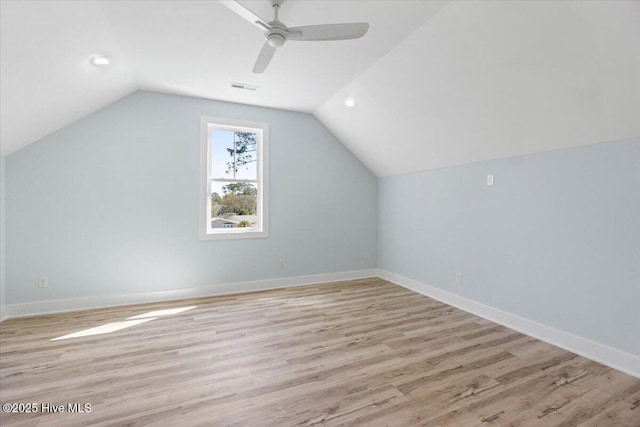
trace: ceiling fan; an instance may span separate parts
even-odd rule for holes
[[[274,10],[274,19],[268,23],[238,2],[233,0],[220,0],[220,2],[240,16],[250,22],[263,31],[266,41],[260,52],[253,69],[253,73],[262,73],[268,66],[277,48],[283,46],[288,40],[297,41],[324,41],[357,39],[363,37],[369,29],[369,23],[354,23],[334,24],[314,25],[289,28],[278,19],[278,11],[284,0],[270,0]]]

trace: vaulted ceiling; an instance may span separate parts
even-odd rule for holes
[[[370,31],[363,39],[337,42],[288,43],[277,52],[265,74],[252,74],[253,64],[263,42],[262,33],[216,1],[1,1],[1,154],[7,155],[136,90],[143,89],[314,113],[326,126],[378,176],[390,175],[622,138],[640,136],[640,1],[545,2],[325,1],[286,1],[279,18],[289,26],[339,22],[370,22]],[[241,2],[268,21],[273,16],[268,0]],[[108,51],[113,61],[107,68],[89,65],[91,55]],[[260,87],[254,92],[230,88],[233,81]],[[343,103],[348,96],[356,99],[356,106],[348,110]]]

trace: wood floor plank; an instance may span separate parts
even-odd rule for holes
[[[0,413],[2,426],[143,426],[148,425],[213,426],[323,426],[327,425],[410,426],[640,426],[640,380],[377,278],[328,284],[59,314],[9,320],[0,324],[0,402],[52,404],[91,403],[90,413]],[[196,308],[164,316],[109,333],[51,341],[65,335],[157,311],[192,306]]]

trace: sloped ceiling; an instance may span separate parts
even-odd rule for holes
[[[316,116],[378,176],[392,175],[631,137],[640,136],[640,2],[547,2],[483,2],[452,2],[391,52],[326,102],[315,112]],[[347,95],[357,99],[357,107],[349,110],[342,105]]]
[[[6,155],[138,89],[142,89],[301,111],[311,112],[393,48],[441,9],[447,2],[385,1],[287,1],[281,9],[280,19],[290,26],[359,21],[369,21],[372,27],[364,39],[338,42],[290,42],[277,52],[268,70],[262,75],[252,73],[253,64],[264,42],[262,32],[216,1],[53,1],[3,1],[1,9],[2,153]],[[269,21],[274,15],[268,0],[241,2]],[[97,68],[89,65],[90,56],[103,52],[111,53],[113,61],[109,67]],[[240,82],[261,87],[256,93],[230,88],[230,82]]]
[[[640,1],[535,2],[325,1],[287,1],[281,10],[280,19],[291,26],[332,22],[369,21],[372,28],[362,40],[330,43],[286,43],[262,76],[250,72],[263,40],[260,32],[216,1],[44,1],[2,1],[1,90],[1,154],[6,155],[139,88],[313,113],[379,177],[640,135]],[[109,51],[114,61],[107,69],[89,66],[90,55]],[[241,2],[266,19],[272,17],[268,1]],[[260,86],[257,92],[231,90],[230,81]],[[352,95],[357,107],[347,110],[343,101]]]
[[[136,84],[131,70],[124,60],[122,52],[99,8],[93,2],[69,1],[1,1],[0,7],[0,142],[2,155],[9,154],[136,90]],[[108,51],[113,58],[113,67],[97,68],[89,64],[90,55]]]
[[[112,1],[100,3],[113,32],[121,46],[141,88],[151,90],[308,112],[312,112],[330,97],[391,50],[442,8],[446,2],[384,1],[357,1],[286,1],[280,11],[280,19],[290,26],[345,22],[370,22],[371,28],[364,39],[335,42],[289,42],[278,51],[264,74],[252,74],[253,65],[264,42],[263,33],[216,1],[202,2],[141,1],[137,2]],[[268,0],[243,2],[247,7],[268,20],[272,19],[273,11]],[[260,86],[257,92],[240,91],[231,88],[231,81]]]

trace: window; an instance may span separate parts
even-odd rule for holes
[[[200,201],[200,239],[225,239],[267,237],[268,214],[267,207],[268,125],[264,123],[254,123],[208,117],[201,117],[201,144]]]

